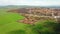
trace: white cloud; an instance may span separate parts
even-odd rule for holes
[[[60,0],[0,0],[0,5],[38,5],[43,6],[54,5],[60,5]]]

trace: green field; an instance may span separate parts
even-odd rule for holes
[[[26,25],[22,23],[19,23],[16,21],[23,18],[23,16],[21,16],[16,13],[9,13],[8,14],[7,9],[0,9],[0,34],[6,34],[6,33],[11,31],[24,29],[26,26]]]
[[[40,23],[39,25],[36,26],[28,25],[28,24],[19,23],[19,22],[16,21],[25,18],[17,13],[6,12],[8,11],[8,9],[0,9],[0,34],[41,34],[37,32],[37,30],[43,31],[44,33],[42,33],[42,34],[53,34],[54,33],[53,28],[52,28],[54,26],[53,24],[50,24],[50,22],[48,23],[48,26],[45,27],[45,26],[42,26],[45,25],[44,21],[41,21],[41,22],[37,22]],[[45,30],[47,33],[45,33]],[[52,33],[49,33],[49,32],[52,32]],[[50,26],[49,28],[48,26]],[[53,25],[53,26],[52,25]],[[38,27],[37,26],[38,26]],[[51,26],[52,26],[52,27]]]

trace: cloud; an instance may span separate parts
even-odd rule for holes
[[[60,0],[0,0],[0,5],[32,5],[39,6],[37,5],[41,6],[45,6],[54,5],[60,5]]]

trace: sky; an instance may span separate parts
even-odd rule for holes
[[[57,5],[55,6],[60,6],[60,0],[0,0],[0,5],[4,5],[2,6],[7,5],[25,5],[38,6],[52,6]]]

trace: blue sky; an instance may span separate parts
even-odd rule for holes
[[[27,5],[38,6],[54,6],[52,5],[60,6],[60,0],[0,0],[0,5]]]

